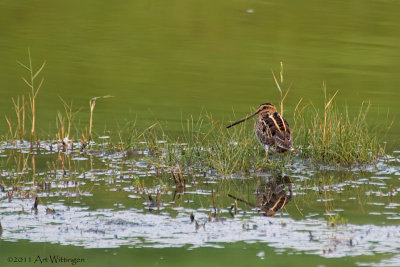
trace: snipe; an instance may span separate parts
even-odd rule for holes
[[[291,130],[286,120],[277,112],[276,108],[273,104],[269,103],[265,103],[260,105],[256,112],[226,127],[229,128],[247,120],[257,115],[258,117],[254,124],[254,128],[257,138],[261,145],[265,148],[267,152],[271,150],[279,153],[283,153],[289,151],[293,151]]]

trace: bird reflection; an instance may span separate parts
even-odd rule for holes
[[[290,201],[292,197],[292,182],[288,176],[283,176],[279,174],[267,178],[257,187],[255,199],[256,200],[256,204],[251,203],[247,201],[234,196],[228,193],[228,196],[253,208],[258,208],[260,213],[265,216],[273,217],[277,212],[285,207]]]
[[[292,182],[288,176],[278,176],[263,182],[257,189],[256,196],[257,205],[260,209],[260,213],[266,216],[275,216],[276,212],[277,212],[286,206],[292,197]]]

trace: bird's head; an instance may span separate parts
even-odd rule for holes
[[[269,103],[263,103],[265,104],[261,104],[256,112],[256,114],[262,114],[260,115],[269,114],[274,114],[272,113],[277,112],[276,108],[273,104]]]
[[[262,116],[268,114],[272,114],[275,112],[277,112],[276,108],[273,104],[269,103],[264,103],[259,106],[256,112],[234,123],[226,127],[229,128],[240,123],[245,121],[257,115],[261,115]]]

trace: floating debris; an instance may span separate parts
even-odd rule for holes
[[[47,207],[46,210],[46,214],[55,214],[55,209],[52,209]]]

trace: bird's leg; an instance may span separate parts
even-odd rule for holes
[[[269,160],[269,148],[267,148],[265,149],[266,155],[266,162],[270,161]]]

